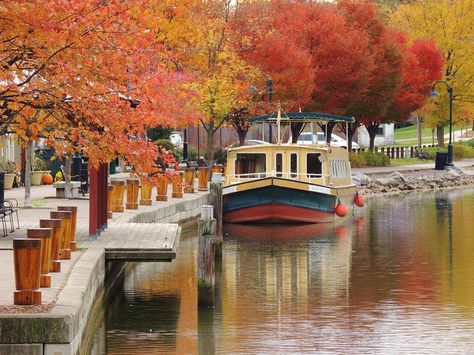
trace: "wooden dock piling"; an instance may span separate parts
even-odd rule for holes
[[[50,272],[60,272],[61,270],[60,256],[59,256],[61,245],[61,227],[62,219],[40,219],[39,224],[40,228],[52,228],[51,251],[51,255]]]
[[[68,211],[72,213],[70,224],[69,229],[70,227],[70,231],[69,233],[70,239],[69,243],[71,251],[77,251],[77,244],[75,240],[75,237],[77,225],[77,206],[59,206],[57,207],[58,211]]]
[[[198,307],[212,307],[214,303],[215,265],[215,247],[213,241],[216,225],[216,221],[213,217],[213,210],[211,205],[202,205],[201,218],[198,223],[199,229],[198,268]]]
[[[41,245],[40,250],[41,254],[40,275],[40,287],[48,288],[51,287],[51,275],[49,274],[51,261],[51,248],[52,228],[28,228],[27,231],[27,238],[40,239],[41,241]]]
[[[210,203],[213,207],[214,218],[216,219],[216,231],[214,236],[215,252],[217,257],[222,257],[222,245],[223,241],[222,228],[223,199],[223,187],[222,183],[211,182],[209,186],[210,188]]]
[[[41,262],[41,239],[32,239],[22,238],[13,240],[14,261],[15,279],[14,304],[17,305],[32,305],[41,304],[40,278]]]

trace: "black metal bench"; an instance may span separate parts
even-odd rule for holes
[[[0,204],[0,219],[2,223],[3,233],[3,237],[7,236],[8,234],[7,221],[7,217],[9,219],[11,227],[9,232],[14,232],[15,228],[14,223],[14,214],[16,214],[18,228],[20,228],[18,210],[18,200],[11,198],[9,198],[4,200],[2,204]]]

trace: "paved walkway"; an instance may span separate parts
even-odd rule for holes
[[[430,170],[434,169],[435,165],[434,161],[430,163],[400,166],[375,167],[355,168],[351,169],[353,173],[374,174],[388,174],[391,172],[396,171],[405,172],[409,171]],[[470,168],[474,167],[474,159],[463,159],[454,161],[454,166],[462,168]]]
[[[61,273],[50,273],[52,277],[52,288],[42,289],[43,305],[53,302],[67,279],[74,265],[87,248],[110,248],[110,258],[120,259],[124,256],[123,251],[127,250],[131,253],[143,254],[143,250],[148,250],[148,259],[160,257],[164,260],[170,260],[170,252],[175,251],[179,236],[179,228],[176,224],[164,223],[157,229],[156,224],[146,223],[127,223],[131,220],[144,213],[154,213],[158,210],[168,210],[171,214],[181,205],[190,201],[195,201],[196,209],[207,193],[185,194],[183,199],[170,199],[166,202],[156,202],[153,194],[153,206],[139,206],[139,210],[127,210],[123,213],[113,213],[113,219],[109,220],[109,228],[95,239],[89,238],[88,230],[89,216],[89,200],[81,197],[74,199],[55,199],[55,190],[51,185],[31,186],[32,208],[20,208],[19,213],[21,228],[4,238],[0,237],[0,313],[8,311],[5,307],[13,304],[14,279],[13,256],[12,246],[14,238],[25,237],[27,229],[39,227],[39,219],[50,219],[50,212],[56,210],[59,205],[72,205],[78,207],[78,217],[76,237],[78,244],[79,251],[72,253],[72,259],[67,261],[61,261]],[[5,190],[5,198],[16,198],[21,204],[24,199],[24,188],[17,188],[12,190]],[[19,307],[21,312],[29,310]],[[48,311],[47,307],[43,309],[38,311]],[[168,218],[163,220],[174,222]],[[164,253],[167,249],[169,253]]]

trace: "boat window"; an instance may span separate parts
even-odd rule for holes
[[[275,160],[275,164],[276,176],[281,178],[283,169],[282,165],[283,163],[283,158],[282,153],[277,153],[276,156]]]
[[[330,161],[331,177],[338,178],[344,178],[349,176],[349,172],[348,163],[346,160],[340,159],[331,159]]]
[[[319,153],[309,153],[308,152],[306,161],[307,173],[307,177],[312,178],[316,177],[320,177],[322,173],[322,164],[319,158],[321,154]]]
[[[291,177],[297,177],[298,168],[297,159],[297,153],[291,153],[290,158],[290,167]]]
[[[262,153],[248,153],[244,154],[237,154],[237,158],[235,162],[235,175],[244,175],[241,177],[257,178],[264,177],[266,170],[266,154]]]

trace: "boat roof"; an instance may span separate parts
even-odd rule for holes
[[[343,116],[341,115],[331,114],[316,112],[281,112],[281,121],[289,120],[292,122],[300,122],[304,123],[317,121],[338,122],[354,123],[355,121],[354,117]],[[267,115],[255,117],[249,119],[250,123],[259,123],[267,121],[276,121],[278,113],[274,111],[274,113]]]

